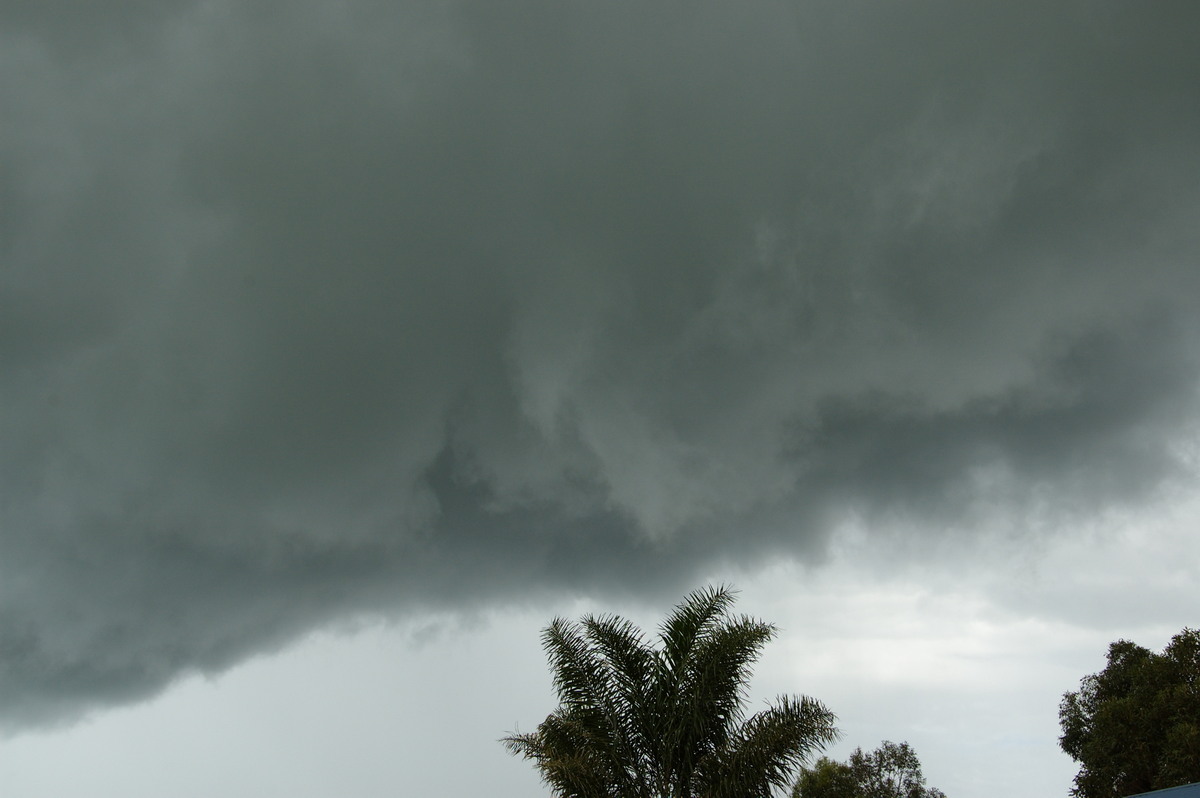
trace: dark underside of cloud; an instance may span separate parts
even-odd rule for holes
[[[1195,435],[1200,299],[1199,9],[1191,3],[882,4],[843,2],[321,2],[253,12],[244,4],[177,0],[172,3],[6,3],[0,11],[0,106],[5,108],[0,213],[0,727],[17,730],[151,694],[184,672],[217,670],[348,614],[478,606],[562,591],[673,591],[716,563],[821,558],[832,527],[849,513],[880,528],[894,520],[957,536],[999,511],[1017,528],[1032,504],[1065,514],[1147,502],[1180,473],[1179,444]]]

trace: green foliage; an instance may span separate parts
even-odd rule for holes
[[[860,794],[854,772],[849,765],[822,756],[811,768],[803,768],[793,790],[793,798],[859,798]]]
[[[789,785],[794,772],[815,752],[837,739],[834,714],[810,697],[781,697],[765,710],[747,717],[745,710],[746,688],[752,665],[775,632],[774,626],[749,617],[731,615],[734,593],[726,588],[709,588],[689,594],[660,627],[660,646],[651,646],[637,627],[617,616],[585,616],[578,624],[556,618],[542,635],[560,705],[533,733],[509,735],[502,740],[511,753],[531,759],[555,794],[564,798],[764,798]]]
[[[1081,765],[1072,794],[1080,798],[1113,798],[1200,781],[1200,631],[1186,628],[1175,636],[1160,655],[1124,639],[1110,644],[1107,665],[1101,672],[1083,677],[1079,691],[1065,693],[1059,709],[1062,732],[1059,742],[1063,750]]]
[[[812,767],[803,769],[793,789],[792,798],[945,798],[944,793],[935,788],[927,788],[919,760],[907,742],[896,744],[885,740],[877,750],[865,754],[860,747],[852,753],[847,763],[841,763],[823,757]]]

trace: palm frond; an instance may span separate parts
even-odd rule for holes
[[[655,674],[655,653],[646,643],[641,631],[629,621],[615,616],[586,616],[582,621],[587,638],[608,669],[609,702],[622,731],[620,743],[633,780],[637,782],[637,795],[649,795],[656,765],[657,712],[653,699]]]
[[[697,646],[726,616],[736,597],[735,591],[725,586],[703,588],[689,593],[660,626],[660,638],[662,645],[657,658],[656,703],[670,707],[668,714],[670,722],[660,730],[662,746],[668,759],[685,744],[689,736],[686,731],[690,724],[680,723],[680,713],[688,704],[681,695],[684,684],[691,678]]]
[[[544,631],[542,637],[543,647],[553,674],[552,685],[563,705],[575,709],[594,708],[604,697],[597,694],[598,683],[602,678],[603,666],[595,656],[577,625],[562,618],[555,618]]]
[[[668,617],[660,627],[665,663],[669,669],[676,670],[690,655],[696,642],[720,619],[726,614],[736,598],[736,591],[726,586],[701,588],[690,593]]]
[[[835,726],[836,716],[821,703],[806,696],[794,697],[783,696],[771,707],[750,717],[742,726],[726,748],[718,752],[697,770],[697,793],[710,798],[743,798],[747,796],[770,796],[773,791],[789,787],[796,772],[814,754],[838,739],[840,735]]]
[[[592,761],[592,767],[601,767],[601,761],[608,763],[602,768],[623,791],[634,790],[629,770],[624,765],[630,758],[630,746],[625,735],[627,711],[622,711],[618,688],[614,684],[612,668],[588,640],[582,627],[557,617],[543,633],[543,645],[554,673],[553,684],[561,703],[562,719],[569,719],[575,733],[586,737],[589,748],[598,758]]]
[[[679,751],[687,756],[684,766],[689,771],[694,768],[700,757],[722,748],[743,721],[747,699],[746,688],[752,664],[757,658],[766,642],[774,636],[774,628],[768,624],[743,616],[715,630],[698,645],[691,663],[677,687],[679,705],[674,716],[680,727],[675,739],[683,741]]]
[[[565,798],[609,798],[623,795],[617,788],[619,780],[613,778],[612,763],[595,740],[587,725],[567,711],[560,708],[540,724],[536,732],[510,735],[501,739],[509,752],[534,761],[544,782]]]

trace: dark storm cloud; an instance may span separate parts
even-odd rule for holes
[[[953,4],[558,2],[400,4],[350,0],[255,13],[228,3],[78,5],[79,15],[49,15],[50,4],[9,4],[3,14],[3,275],[0,281],[4,503],[0,551],[0,700],[7,728],[74,716],[90,706],[142,697],[189,669],[216,670],[346,613],[465,604],[563,588],[673,589],[716,560],[820,556],[831,523],[844,512],[926,518],[933,529],[968,528],[983,506],[1051,494],[1067,508],[1146,501],[1180,469],[1172,446],[1195,427],[1199,133],[1195,12],[1190,5],[1018,4],[986,10]]]

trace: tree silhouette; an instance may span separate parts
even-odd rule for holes
[[[915,752],[907,742],[896,743],[885,740],[877,750],[865,754],[859,747],[852,754],[846,764],[823,757],[810,768],[804,768],[793,790],[792,798],[946,798],[940,789],[927,787],[920,762]]]
[[[724,586],[691,592],[659,627],[660,646],[650,646],[637,626],[617,616],[584,616],[578,624],[556,618],[542,635],[560,705],[533,733],[509,735],[502,740],[510,752],[532,760],[546,783],[562,798],[767,798],[774,790],[788,788],[795,771],[814,753],[838,738],[834,715],[817,700],[802,696],[782,697],[762,711],[747,717],[744,706],[751,666],[776,631],[773,625],[749,617],[730,614],[736,593]]]
[[[1079,691],[1065,693],[1059,709],[1062,732],[1060,747],[1081,765],[1072,792],[1078,798],[1115,798],[1200,781],[1200,631],[1185,628],[1158,654],[1124,639],[1110,644],[1106,666],[1101,672],[1083,677]]]

